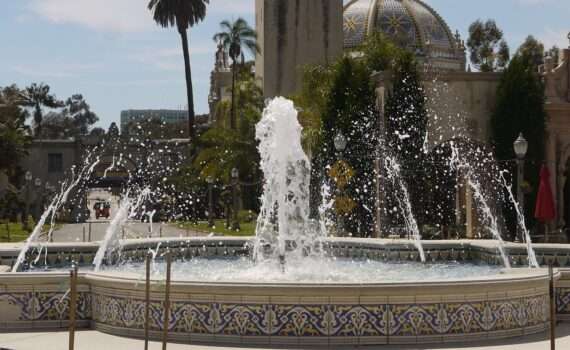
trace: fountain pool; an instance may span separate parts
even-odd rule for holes
[[[20,246],[0,247],[0,265],[12,266],[15,273],[0,273],[0,330],[62,329],[68,326],[69,314],[68,274],[61,271],[75,264],[80,266],[76,319],[78,328],[91,328],[122,336],[143,337],[145,321],[149,322],[151,339],[160,339],[164,330],[165,310],[169,309],[168,340],[189,343],[302,346],[461,342],[517,336],[545,331],[549,323],[549,277],[544,269],[527,269],[535,254],[531,244],[504,243],[499,240],[422,241],[406,198],[401,208],[407,208],[414,240],[402,240],[328,237],[325,224],[310,217],[309,186],[311,163],[301,147],[301,128],[292,102],[278,98],[269,103],[256,130],[264,176],[264,186],[256,238],[195,238],[119,240],[119,224],[128,219],[130,202],[126,201],[101,243],[34,244],[30,239],[23,251]],[[570,255],[570,247],[547,246],[538,248],[538,264],[556,263],[561,269],[557,273],[557,307],[561,316],[570,316]],[[150,290],[150,318],[145,320],[144,260],[151,251],[153,256]],[[168,253],[174,258],[174,272],[167,307],[163,256]],[[503,266],[521,267],[506,270]]]
[[[541,332],[548,328],[548,277],[545,269],[529,269],[525,244],[504,243],[512,265],[520,268],[504,269],[496,241],[424,241],[427,264],[420,263],[418,252],[413,242],[406,240],[350,239],[328,239],[324,242],[327,252],[325,258],[308,258],[298,265],[291,261],[283,275],[279,265],[268,261],[253,265],[251,239],[192,238],[188,239],[152,239],[122,241],[122,263],[114,264],[115,255],[97,273],[91,270],[98,244],[53,244],[48,247],[47,266],[59,269],[51,272],[36,271],[0,274],[0,330],[66,329],[69,310],[67,292],[69,276],[65,270],[71,260],[81,263],[79,278],[78,328],[91,328],[121,336],[140,337],[144,335],[145,283],[141,266],[149,250],[155,250],[157,256],[151,283],[151,338],[161,339],[164,313],[165,285],[162,272],[164,255],[167,251],[174,257],[169,330],[169,339],[178,342],[223,344],[305,346],[311,345],[433,343],[501,338]],[[536,255],[542,264],[551,262],[561,266],[556,273],[558,319],[570,318],[570,253],[570,246],[539,246]],[[19,250],[3,248],[0,252],[3,265],[16,258]],[[35,250],[27,258],[36,261]]]
[[[195,258],[189,260],[172,262],[172,279],[176,281],[238,283],[293,283],[316,284],[352,284],[408,282],[412,281],[421,282],[453,280],[465,280],[496,275],[505,273],[499,266],[477,263],[460,263],[455,261],[431,263],[411,262],[386,262],[369,259],[345,258],[308,258],[302,261],[289,263],[284,271],[279,263],[272,261],[265,261],[258,263],[247,257]],[[119,264],[100,270],[109,275],[132,278],[144,278],[145,270],[145,264],[141,262]],[[166,266],[164,262],[157,262],[152,267],[152,278],[159,279],[165,276],[165,270]]]

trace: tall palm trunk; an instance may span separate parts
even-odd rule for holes
[[[231,109],[230,122],[230,126],[232,130],[236,130],[237,128],[237,124],[235,100],[235,95],[236,73],[236,62],[237,61],[233,60],[232,67],[232,92]]]
[[[187,92],[188,106],[188,127],[189,137],[193,143],[195,140],[195,114],[193,98],[193,87],[191,71],[189,51],[187,35],[187,29],[178,29],[181,36],[184,56]]]

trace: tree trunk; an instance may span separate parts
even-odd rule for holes
[[[232,92],[231,109],[230,122],[230,126],[232,130],[236,130],[237,128],[236,117],[235,94],[236,72],[236,62],[237,61],[233,60],[232,67]]]
[[[188,110],[188,134],[191,142],[195,142],[195,116],[193,96],[193,88],[189,52],[187,34],[187,29],[178,29],[181,36],[184,56],[185,68],[186,84],[187,88]]]

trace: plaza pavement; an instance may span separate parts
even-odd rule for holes
[[[107,229],[110,223],[108,220],[92,220],[83,224],[65,224],[55,230],[52,237],[54,242],[92,242],[101,241],[104,237]],[[126,224],[120,234],[120,238],[133,239],[151,237],[187,237],[202,236],[206,234],[177,227],[173,224],[161,223],[153,223],[152,229],[150,224],[146,223],[130,221]]]
[[[545,350],[550,349],[550,343],[545,332],[540,334],[502,340],[472,343],[465,345],[455,343],[442,345],[437,345],[377,346],[346,347],[336,346],[333,349],[364,349],[377,350],[393,349],[410,350],[414,349],[421,350],[455,349],[470,350]],[[39,332],[37,333],[0,333],[0,350],[6,349],[13,350],[57,350],[68,349],[68,332]],[[75,350],[109,350],[113,349],[128,350],[138,350],[143,349],[143,340],[123,338],[94,331],[77,331],[76,335]],[[570,323],[558,325],[557,331],[558,336],[556,349],[563,350],[570,349]],[[200,349],[213,350],[248,349],[244,347],[239,348],[180,344],[168,344],[168,350],[195,350]],[[150,350],[156,350],[161,349],[161,344],[157,342],[152,342],[149,347]],[[270,349],[261,347],[252,349]],[[322,349],[327,347],[314,348]]]
[[[87,196],[87,206],[90,210],[91,216],[86,224],[65,224],[57,228],[53,234],[53,242],[91,242],[103,240],[107,229],[112,219],[119,208],[119,197],[113,196],[110,192],[100,189],[90,190]],[[138,221],[130,221],[124,227],[120,234],[120,238],[132,239],[150,237],[184,237],[201,236],[205,234],[196,231],[179,228],[172,224],[154,223],[152,225]],[[106,201],[110,203],[110,211],[111,217],[107,218],[95,219],[95,211],[93,208],[96,202]]]

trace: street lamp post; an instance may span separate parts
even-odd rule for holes
[[[213,227],[215,225],[214,222],[214,215],[213,194],[213,187],[214,181],[213,177],[209,176],[208,176],[206,180],[206,181],[208,185],[208,223],[209,227]]]
[[[35,221],[35,222],[39,221],[41,207],[42,197],[42,190],[41,188],[42,182],[40,178],[36,178],[34,181],[35,191],[36,196],[35,197],[35,202],[34,206],[33,215],[32,215]]]
[[[528,149],[528,141],[526,140],[521,132],[518,138],[514,141],[513,146],[515,154],[517,158],[517,199],[520,210],[522,215],[524,215],[524,209],[525,207],[523,190],[522,186],[524,177],[524,167],[525,159]],[[522,233],[522,228],[518,224],[517,229],[516,242],[523,242]]]
[[[26,191],[25,194],[25,207],[23,215],[22,214],[23,227],[26,231],[29,229],[28,224],[28,218],[30,209],[31,193],[31,186],[33,177],[31,172],[27,171],[24,176],[25,182]]]
[[[239,204],[238,194],[239,176],[239,170],[236,168],[231,169],[232,187],[233,211],[233,217],[232,230],[239,230],[240,226],[238,218]]]
[[[336,152],[336,156],[338,161],[342,161],[343,159],[344,152],[346,148],[347,144],[347,140],[343,133],[340,130],[335,137],[333,141]],[[343,235],[345,230],[344,217],[345,213],[337,212],[337,229],[340,234]],[[342,196],[342,192],[341,188],[337,183],[336,193],[336,197],[339,198]]]

